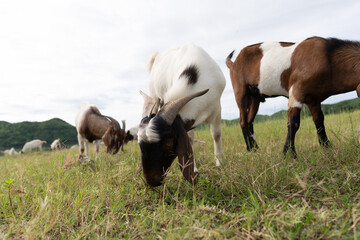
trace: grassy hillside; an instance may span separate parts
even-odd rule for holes
[[[322,104],[322,110],[325,115],[338,113],[347,112],[358,110],[360,110],[360,98],[355,98],[355,99],[343,101],[338,103],[332,104]],[[255,119],[255,122],[262,122],[270,120],[287,118],[287,110],[283,110],[275,113],[271,115],[262,115],[258,114]],[[305,105],[302,110],[301,115],[304,118],[311,116],[309,110]],[[233,120],[223,120],[223,124],[224,123],[228,125],[239,124],[239,119],[235,119]]]
[[[325,123],[332,148],[322,149],[317,142],[316,132],[311,118],[302,119],[300,129],[296,137],[298,159],[284,158],[282,152],[286,131],[286,119],[278,119],[255,124],[255,132],[260,149],[255,153],[246,151],[240,127],[236,125],[222,127],[222,139],[225,158],[220,169],[216,167],[213,157],[213,146],[209,130],[196,131],[196,138],[206,142],[205,146],[195,146],[195,155],[200,174],[199,183],[194,187],[185,182],[175,161],[171,168],[164,185],[154,189],[145,185],[142,174],[135,173],[139,165],[140,153],[136,142],[131,143],[125,147],[125,151],[114,155],[105,154],[103,148],[94,165],[76,165],[66,170],[62,170],[63,158],[73,158],[78,153],[74,150],[62,150],[57,152],[24,154],[19,156],[0,157],[0,238],[21,239],[205,239],[360,239],[360,149],[355,136],[355,131],[360,122],[360,111],[326,116]],[[12,183],[3,183],[4,179],[13,179]]]
[[[28,141],[35,139],[47,140],[48,144],[45,147],[49,146],[53,140],[60,138],[63,144],[70,146],[77,143],[76,128],[60,119],[55,118],[44,122],[23,122],[11,124],[5,121],[0,121],[0,150],[10,149],[12,147],[18,150],[21,150],[24,144]],[[360,109],[360,99],[356,99],[344,101],[336,104],[322,105],[322,108],[325,114],[336,113],[340,113],[346,111],[352,111]],[[254,122],[261,122],[276,119],[283,119],[287,117],[287,111],[280,111],[270,116],[266,115],[257,115]],[[237,118],[233,120],[223,120],[223,124],[230,125],[237,125],[239,122]],[[305,107],[302,111],[302,116],[305,117],[310,116],[308,109]],[[208,128],[208,125],[201,125],[196,130]]]
[[[21,150],[24,144],[28,141],[35,139],[39,139],[47,141],[48,144],[45,147],[52,143],[53,140],[60,138],[62,143],[69,146],[77,143],[77,135],[75,127],[58,118],[56,118],[43,122],[23,122],[11,124],[11,123],[0,121],[0,150],[8,149],[12,147]]]

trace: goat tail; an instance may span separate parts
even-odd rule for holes
[[[152,56],[149,63],[148,68],[148,72],[150,73],[156,58],[158,54],[158,52],[155,52]]]
[[[228,56],[226,59],[226,64],[229,69],[232,67],[233,63],[231,60],[231,58],[232,58],[235,51],[234,49]]]

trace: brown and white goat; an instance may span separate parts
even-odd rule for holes
[[[260,43],[243,48],[233,63],[231,60],[233,52],[227,57],[226,63],[230,71],[231,80],[237,104],[240,111],[240,123],[248,151],[258,147],[254,137],[253,122],[259,106],[260,102],[264,102],[267,97],[285,96],[289,99],[288,108],[288,132],[283,151],[285,155],[290,148],[296,158],[295,144],[295,135],[300,125],[300,112],[303,104],[307,104],[315,124],[320,144],[327,147],[329,143],[325,130],[323,113],[321,109],[321,102],[330,96],[355,90],[360,98],[360,43],[356,42],[331,38],[312,37],[297,43],[279,42],[268,42]]]
[[[76,127],[78,134],[78,140],[80,148],[80,154],[84,154],[84,147],[85,149],[85,154],[89,156],[88,146],[88,142],[92,142],[96,140],[95,145],[96,156],[99,151],[99,142],[98,140],[102,139],[104,143],[107,148],[107,153],[116,154],[121,146],[123,151],[124,138],[126,138],[125,125],[125,121],[122,121],[123,128],[121,128],[117,120],[107,116],[102,115],[97,107],[91,104],[87,103],[83,103],[80,107],[80,109],[76,117]]]

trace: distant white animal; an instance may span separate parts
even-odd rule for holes
[[[33,140],[29,142],[25,143],[25,144],[22,149],[21,152],[22,153],[30,152],[34,150],[37,150],[37,148],[40,152],[42,149],[42,145],[47,143],[46,141],[38,140],[40,139],[36,139],[34,140]]]
[[[11,149],[8,149],[1,152],[5,155],[17,155],[18,153],[14,148],[13,146]]]
[[[56,139],[52,142],[51,146],[51,150],[55,150],[60,149],[61,143],[59,138],[57,139]]]
[[[74,149],[78,147],[79,147],[76,143],[74,146],[73,144],[70,148],[70,149]]]
[[[126,136],[124,142],[125,143],[126,143],[133,140],[137,140],[138,138],[137,133],[138,135],[139,125],[137,125],[133,127],[126,131]]]

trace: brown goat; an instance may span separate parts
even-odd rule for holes
[[[102,115],[97,107],[87,103],[81,104],[81,106],[78,114],[76,118],[76,127],[78,134],[78,138],[80,149],[80,154],[83,154],[85,146],[85,153],[88,157],[88,149],[87,142],[93,142],[93,141],[102,139],[104,143],[107,147],[107,152],[110,153],[116,154],[121,147],[123,148],[124,141],[126,137],[125,126],[125,121],[122,121],[123,128],[120,128],[118,121],[110,117]],[[99,143],[100,142],[96,141],[95,149],[97,155],[99,151]]]
[[[253,124],[260,102],[264,102],[267,97],[285,96],[289,99],[288,108],[288,132],[283,151],[285,155],[290,148],[296,158],[295,144],[295,135],[300,125],[300,113],[303,103],[307,105],[313,118],[318,135],[320,145],[328,147],[329,143],[325,130],[323,113],[321,109],[321,102],[330,96],[355,90],[360,98],[360,43],[356,42],[331,38],[312,37],[298,43],[276,42],[266,42],[244,47],[233,63],[231,60],[233,52],[227,57],[226,63],[230,71],[231,80],[237,104],[240,111],[240,123],[248,151],[258,147],[254,137]]]

